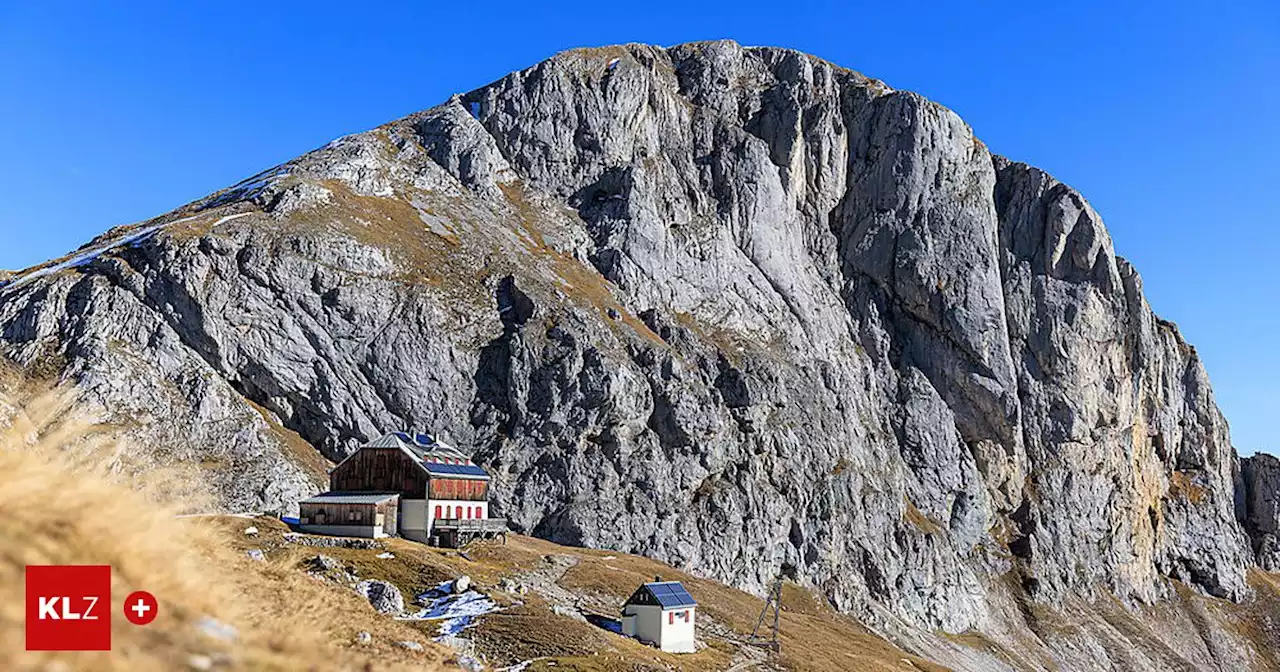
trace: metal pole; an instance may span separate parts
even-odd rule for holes
[[[773,649],[778,650],[780,646],[778,639],[779,631],[779,624],[781,600],[782,580],[780,577],[775,583],[774,617],[772,639]]]

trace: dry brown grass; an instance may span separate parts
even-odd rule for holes
[[[66,417],[64,398],[44,403],[38,396],[4,439],[7,448],[0,456],[0,580],[7,592],[2,645],[14,654],[12,669],[40,669],[57,659],[76,669],[172,669],[184,667],[192,654],[226,657],[223,669],[364,669],[437,668],[447,664],[451,654],[429,643],[439,624],[399,622],[377,614],[347,587],[311,578],[301,567],[318,552],[334,557],[361,577],[391,581],[410,597],[445,580],[467,573],[505,609],[481,619],[471,634],[478,648],[495,666],[536,658],[531,669],[598,671],[685,670],[704,672],[728,669],[738,658],[763,603],[759,598],[715,582],[696,578],[653,560],[608,551],[568,548],[528,537],[472,545],[464,552],[429,547],[400,539],[384,541],[395,558],[377,558],[379,550],[304,547],[284,542],[285,525],[271,518],[210,517],[176,518],[171,488],[145,485],[108,467],[119,454],[109,436]],[[683,581],[698,599],[706,648],[693,655],[672,655],[559,614],[538,594],[510,595],[497,588],[501,579],[547,568],[547,555],[569,555],[579,560],[558,583],[578,595],[580,608],[612,616],[635,587],[656,575]],[[22,571],[25,564],[111,564],[114,568],[114,651],[110,653],[19,653],[22,648]],[[773,657],[774,666],[796,670],[942,670],[901,651],[802,588],[785,587],[780,654]],[[155,593],[161,605],[161,618],[143,629],[122,619],[123,597],[137,588]],[[241,635],[235,643],[212,640],[195,625],[206,616],[235,626]],[[392,646],[406,638],[427,644],[426,654],[414,654]],[[374,635],[370,648],[353,645],[354,634],[362,629]],[[14,387],[5,382],[11,371],[0,367],[0,395]],[[267,562],[250,560],[245,550],[264,550]],[[260,529],[256,538],[242,534],[249,524]],[[179,484],[186,475],[176,472],[170,479]]]
[[[330,555],[362,577],[389,581],[402,589],[408,598],[440,582],[465,574],[504,608],[481,619],[470,635],[493,667],[536,658],[530,669],[592,672],[675,669],[708,672],[730,668],[739,647],[750,634],[764,601],[719,583],[694,577],[657,561],[605,550],[570,548],[534,538],[512,535],[507,543],[487,542],[470,545],[464,552],[426,546],[401,539],[383,540],[394,559],[378,559],[379,549],[301,548],[284,543],[285,527],[275,520],[222,518],[216,524],[227,527],[236,549],[266,548],[268,557],[284,566],[296,566],[317,553]],[[627,595],[656,575],[684,582],[699,601],[700,636],[709,646],[693,656],[670,654],[553,612],[550,604],[537,594],[509,595],[498,589],[500,581],[547,567],[546,555],[571,556],[579,561],[558,582],[577,596],[577,605],[584,610],[614,617]],[[940,670],[944,669],[907,654],[836,611],[808,590],[788,584],[785,588],[781,629],[782,652],[773,662],[781,668],[822,672],[841,670]],[[261,530],[259,538],[250,541],[235,533],[250,521]],[[437,623],[415,624],[425,636],[432,633]]]
[[[1274,616],[1280,613],[1280,574],[1269,573],[1256,568],[1249,570],[1247,577],[1250,586],[1255,592],[1255,597],[1251,601],[1236,605],[1222,618],[1227,628],[1251,642],[1261,658],[1261,662],[1266,669],[1280,669],[1280,625]],[[1191,592],[1182,587],[1181,591]]]
[[[1182,498],[1194,504],[1200,504],[1205,498],[1207,494],[1205,489],[1201,486],[1195,483],[1190,475],[1184,472],[1175,470],[1171,476],[1169,489],[1171,494]]]
[[[77,670],[167,670],[184,668],[193,653],[223,660],[221,669],[285,670],[308,669],[417,669],[441,667],[447,653],[428,643],[426,654],[415,654],[392,646],[400,639],[426,640],[418,631],[378,615],[352,591],[312,579],[294,568],[292,558],[280,557],[263,564],[230,547],[226,527],[201,518],[175,518],[175,502],[165,501],[168,490],[122,476],[113,467],[121,451],[108,434],[77,419],[62,395],[20,400],[22,412],[4,422],[0,435],[0,617],[0,645],[8,669],[47,669],[59,662]],[[113,652],[24,652],[24,567],[35,564],[107,564],[113,566],[112,603]],[[147,590],[156,596],[160,606],[158,619],[146,627],[133,626],[123,618],[123,600],[133,590]],[[234,626],[240,634],[232,643],[208,636],[197,624],[206,617]],[[359,629],[373,633],[374,645],[362,649],[350,643]]]
[[[819,672],[901,670],[942,670],[946,669],[901,650],[869,631],[853,619],[840,614],[808,590],[791,584],[785,584],[782,601],[784,606],[780,624],[781,655],[776,661],[787,669]],[[716,582],[695,577],[653,560],[602,551],[574,551],[582,561],[566,573],[561,585],[609,599],[618,607],[634,591],[636,586],[660,574],[664,580],[681,580],[698,601],[699,618],[707,618],[732,630],[740,640],[751,634],[764,603],[762,599]]]
[[[914,503],[904,497],[904,511],[903,515],[904,519],[925,534],[939,534],[943,529],[941,524],[926,515],[915,506]]]

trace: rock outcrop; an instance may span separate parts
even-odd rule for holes
[[[1146,657],[1106,655],[1125,635],[1091,625],[1066,644],[1029,625],[1026,604],[1068,612],[1098,598],[1148,605],[1174,597],[1173,580],[1228,601],[1247,600],[1255,550],[1236,516],[1238,463],[1201,362],[1174,326],[1151,313],[1135,269],[1116,255],[1101,219],[1080,194],[1037,169],[992,155],[956,114],[921,97],[798,52],[713,41],[664,49],[639,45],[571,51],[420,113],[333,143],[145,225],[109,234],[67,262],[19,275],[0,291],[0,352],[78,383],[108,418],[148,437],[155,463],[196,463],[228,509],[283,509],[319,487],[324,469],[299,438],[333,461],[390,427],[427,427],[470,452],[494,474],[494,510],[522,530],[557,542],[633,551],[758,591],[780,572],[818,590],[874,627],[904,633],[979,631],[1074,669],[1164,669],[1249,659],[1249,643],[1229,633],[1162,643]],[[1251,533],[1275,535],[1275,478],[1246,466]],[[951,657],[951,664],[1007,669],[1008,662]],[[1275,536],[1260,551],[1273,570]]]
[[[376,580],[362,580],[355,587],[356,592],[367,599],[372,607],[379,613],[397,615],[404,612],[404,602],[402,594],[396,586],[388,582]]]
[[[1268,454],[1257,454],[1241,460],[1240,514],[1256,555],[1258,566],[1269,572],[1280,572],[1280,459]]]

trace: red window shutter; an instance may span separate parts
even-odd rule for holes
[[[434,517],[437,519],[441,518],[441,506],[436,504],[434,512],[435,513]]]
[[[668,612],[669,618],[669,624],[674,624],[674,620],[675,612]]]

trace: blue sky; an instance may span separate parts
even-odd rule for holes
[[[1037,165],[1081,190],[1106,219],[1119,253],[1136,263],[1156,312],[1177,323],[1204,358],[1241,453],[1280,448],[1280,350],[1271,343],[1280,332],[1280,286],[1273,277],[1280,255],[1280,2],[1103,2],[1035,3],[984,1],[837,3],[780,2],[723,4],[642,2],[540,3],[360,3],[355,8],[323,3],[129,3],[128,9],[0,0],[0,196],[0,268],[21,268],[66,252],[111,226],[154,216],[350,132],[359,131],[434,104],[570,47],[634,41],[664,44],[718,38],[799,48],[930,97],[958,111],[995,152]]]

